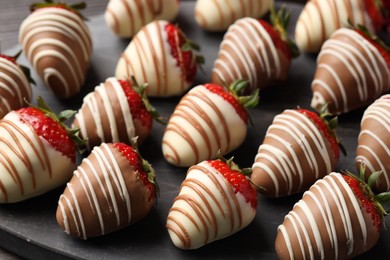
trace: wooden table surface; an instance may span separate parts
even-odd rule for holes
[[[0,0],[0,53],[4,53],[12,55],[14,53],[7,53],[7,49],[10,49],[18,44],[18,32],[20,24],[29,13],[29,5],[32,3],[39,1],[40,0]],[[106,0],[82,0],[87,3],[87,9],[82,12],[87,17],[95,15],[102,14],[104,11],[108,1]],[[0,259],[5,260],[15,260],[20,258],[2,249],[0,244]],[[290,2],[294,2],[303,3],[307,0],[290,0]],[[68,0],[67,3],[76,3],[80,2],[80,0]]]

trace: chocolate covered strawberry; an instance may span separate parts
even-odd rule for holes
[[[135,0],[109,0],[105,13],[105,20],[110,29],[119,36],[124,37],[131,37],[137,33],[143,26],[154,20],[165,20],[172,21],[178,15],[180,4],[180,0],[159,0],[155,1]]]
[[[249,225],[255,217],[257,205],[257,194],[249,180],[238,167],[231,159],[227,161],[223,158],[214,160],[204,161],[196,165],[190,167],[180,189],[179,195],[175,198],[172,206],[168,214],[166,226],[173,244],[180,249],[196,249],[214,241],[219,240],[232,235]]]
[[[91,237],[100,236],[118,230],[134,223],[142,219],[148,214],[156,200],[158,191],[157,188],[155,172],[149,163],[141,157],[136,149],[123,143],[104,143],[93,149],[90,155],[82,161],[81,165],[77,169],[59,199],[56,217],[59,224],[66,233],[73,236],[84,239]]]
[[[142,84],[145,83],[149,84],[147,91],[148,96],[158,96],[163,97],[180,95],[187,90],[193,81],[197,71],[197,67],[199,63],[203,63],[203,58],[198,54],[199,46],[189,40],[179,28],[171,23],[162,20],[158,20],[150,23],[143,27],[134,37],[122,55],[118,62],[115,74],[118,79],[129,78],[133,76]]]
[[[373,195],[370,184],[376,181],[372,180],[367,184],[362,180],[364,173],[361,173],[361,179],[351,174],[342,174],[333,172],[317,182],[305,193],[300,201],[295,204],[292,210],[284,219],[283,224],[279,226],[276,239],[275,246],[279,259],[351,259],[371,249],[379,239],[383,221],[383,217],[386,213],[380,203],[388,199],[388,194]]]
[[[29,69],[19,64],[18,65],[16,61],[21,52],[18,53],[18,54],[12,57],[4,54],[0,54],[0,119],[4,117],[6,114],[12,110],[20,109],[26,105],[25,101],[30,102],[32,97],[32,92],[30,83],[35,83],[30,77]]]
[[[292,58],[298,55],[298,51],[295,45],[288,37],[286,29],[289,22],[290,14],[283,8],[276,12],[272,7],[271,17],[272,25],[263,20],[259,20],[247,17],[237,20],[234,24],[230,26],[223,39],[220,46],[218,56],[215,62],[212,70],[211,81],[220,85],[222,80],[229,84],[238,79],[244,79],[248,80],[252,89],[267,87],[281,81],[286,81]]]
[[[19,41],[24,51],[32,66],[45,83],[58,98],[65,99],[77,94],[83,85],[90,62],[92,49],[92,41],[90,32],[81,15],[77,10],[86,6],[82,4],[68,5],[47,0],[43,3],[39,3],[31,5],[31,9],[32,13],[22,22],[19,32]]]
[[[337,123],[337,118],[329,119],[326,114],[320,114],[304,109],[287,109],[275,117],[271,125],[266,132],[265,138],[259,149],[252,167],[253,171],[251,179],[254,184],[259,187],[258,191],[262,194],[271,197],[280,197],[304,191],[310,187],[314,182],[333,171],[339,159],[339,142],[337,138],[335,130]]]
[[[67,182],[71,178],[73,170],[76,168],[75,156],[77,147],[83,143],[76,135],[77,130],[67,128],[63,122],[73,115],[72,111],[64,111],[57,116],[46,106],[41,98],[38,98],[38,107],[29,107],[9,112],[0,122],[0,202],[3,203],[9,203],[21,201],[47,192]]]
[[[130,144],[133,137],[138,136],[140,144],[148,137],[152,128],[153,117],[160,121],[160,117],[156,111],[150,104],[144,92],[147,85],[138,85],[133,77],[133,82],[129,80],[117,80],[116,78],[110,77],[103,83],[96,87],[94,91],[85,96],[83,101],[83,105],[75,116],[73,125],[80,129],[80,133],[81,137],[87,140],[87,149],[90,150],[104,142],[122,142]]]
[[[330,39],[325,42],[317,58],[317,67],[312,84],[313,97],[311,103],[312,108],[318,109],[327,103],[330,114],[341,114],[368,105],[390,89],[390,54],[387,47],[375,36],[371,36],[364,27],[359,26],[355,29],[342,28],[333,33]]]
[[[350,23],[354,25],[362,25],[368,28],[372,34],[380,32],[385,23],[386,17],[389,13],[389,7],[384,4],[387,0],[312,0],[307,2],[298,19],[295,30],[295,39],[300,50],[307,52],[316,52],[320,51],[322,44],[331,36],[333,32],[340,28],[345,27]]]
[[[390,95],[386,94],[378,99],[365,110],[361,122],[360,132],[358,140],[358,145],[356,153],[356,161],[358,169],[362,163],[367,167],[365,172],[366,176],[366,180],[372,174],[377,171],[382,171],[382,173],[379,177],[374,185],[375,190],[381,192],[390,191],[390,140],[389,136],[390,128]]]
[[[247,81],[239,80],[234,82],[228,87],[215,84],[205,84],[194,87],[180,100],[169,120],[163,136],[162,145],[163,154],[166,160],[173,165],[187,167],[208,159],[214,159],[219,149],[223,155],[232,151],[242,144],[246,136],[247,131],[248,115],[246,108],[255,107],[258,102],[258,90],[255,90],[253,94],[249,96],[240,96],[240,94],[247,86]]]
[[[274,2],[273,0],[264,0],[260,1],[256,0],[251,0],[239,1],[233,0],[217,1],[201,0],[197,0],[195,7],[195,18],[198,25],[202,28],[208,31],[223,31],[225,30],[238,19],[245,17],[259,18],[269,11]]]

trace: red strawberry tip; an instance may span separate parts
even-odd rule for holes
[[[19,67],[25,75],[29,82],[30,83],[36,85],[35,81],[34,80],[31,76],[31,72],[29,68],[20,64],[17,63],[17,59],[18,59],[22,52],[22,50],[21,50],[13,56],[3,55],[5,54],[0,54],[0,58],[2,58],[6,59],[11,62],[18,66],[20,66]]]
[[[88,140],[82,139],[81,139],[79,135],[78,136],[79,130],[78,128],[70,128],[65,125],[64,122],[68,120],[74,115],[75,115],[76,111],[70,110],[65,110],[59,113],[58,115],[54,113],[52,109],[49,107],[47,105],[42,98],[43,97],[38,96],[37,99],[37,106],[30,104],[29,105],[43,112],[44,114],[52,119],[58,123],[63,128],[64,128],[68,135],[71,139],[75,145],[77,150],[81,153],[85,152],[84,151],[84,148],[87,141]],[[27,100],[26,103],[28,103]]]
[[[250,95],[243,95],[240,93],[245,93],[250,84],[249,84],[248,80],[240,79],[233,81],[229,86],[224,80],[220,79],[224,87],[237,99],[240,104],[245,110],[249,120],[252,126],[254,126],[254,123],[248,112],[248,108],[253,108],[257,106],[259,102],[259,89],[255,88]]]
[[[62,8],[70,11],[76,14],[82,18],[83,20],[87,20],[87,18],[82,15],[80,11],[80,10],[85,9],[87,5],[86,4],[85,2],[82,2],[70,5],[64,2],[56,2],[52,0],[44,0],[44,2],[34,3],[30,5],[30,11],[33,12],[39,9],[51,7],[58,8]]]
[[[157,183],[155,171],[150,163],[142,157],[139,151],[138,142],[138,136],[131,138],[131,146],[138,154],[142,161],[142,167],[143,171],[147,174],[147,178],[149,182],[153,185],[154,185],[156,192],[156,196],[159,197],[160,195],[160,191],[158,183]]]
[[[293,40],[289,38],[287,31],[288,26],[290,21],[291,13],[287,11],[286,7],[283,5],[277,12],[275,8],[276,7],[272,6],[271,5],[270,13],[270,17],[271,23],[274,28],[279,34],[282,40],[287,43],[291,58],[297,58],[300,54],[299,48]]]
[[[153,107],[145,91],[145,90],[148,86],[148,83],[140,84],[139,84],[134,76],[131,76],[131,80],[126,80],[130,83],[129,84],[134,90],[141,98],[144,105],[146,109],[152,116],[152,118],[162,125],[166,125],[167,124],[167,120],[163,118],[155,107]]]
[[[234,157],[227,159],[223,156],[220,150],[217,153],[217,160],[210,160],[209,162],[213,163],[213,165],[216,161],[220,161],[223,164],[227,166],[235,174],[242,175],[243,179],[235,177],[232,179],[228,178],[222,171],[221,173],[233,186],[234,192],[240,192],[246,199],[248,203],[249,201],[254,209],[257,205],[257,197],[256,186],[254,186],[249,176],[252,174],[252,168],[244,168],[242,169],[233,161]],[[242,182],[238,180],[242,179]],[[249,186],[246,185],[248,182]]]

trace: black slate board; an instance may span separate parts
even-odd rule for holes
[[[27,259],[133,259],[197,259],[201,258],[214,259],[275,259],[274,242],[277,228],[296,201],[300,199],[302,194],[278,199],[268,199],[259,195],[258,209],[256,218],[247,228],[232,236],[205,246],[198,250],[184,251],[174,247],[165,228],[166,218],[173,199],[178,194],[180,184],[185,178],[186,169],[172,166],[165,162],[161,152],[161,143],[164,127],[155,123],[151,136],[140,148],[144,158],[151,162],[156,171],[161,191],[160,199],[147,218],[134,225],[114,233],[85,241],[73,238],[65,234],[55,221],[55,213],[59,196],[63,191],[63,187],[41,196],[20,203],[0,206],[0,246]],[[235,156],[235,161],[242,167],[250,167],[267,130],[274,116],[286,109],[298,107],[309,108],[311,97],[310,85],[313,77],[316,56],[305,54],[293,61],[288,81],[281,85],[261,92],[260,105],[250,112],[256,127],[249,127],[248,135],[243,145],[231,154]],[[119,39],[111,33],[105,24],[103,15],[90,18],[88,23],[93,34],[94,50],[92,64],[82,93],[67,101],[57,100],[33,72],[33,76],[38,84],[33,89],[35,96],[41,95],[50,106],[58,112],[64,109],[78,109],[81,105],[83,97],[108,77],[113,75],[118,58],[130,40]],[[195,84],[206,83],[210,77],[210,72],[218,51],[219,44],[223,36],[223,33],[208,33],[201,30],[196,24],[193,17],[194,2],[182,2],[180,13],[177,22],[189,37],[201,45],[203,54],[206,58],[205,73],[198,73]],[[349,169],[355,172],[354,159],[360,120],[364,110],[360,109],[339,118],[338,132],[348,152],[348,157],[341,156],[337,170]],[[363,259],[390,256],[390,232],[384,230],[378,244],[368,253],[358,258]],[[180,98],[156,98],[150,100],[165,118],[171,114]],[[285,3],[292,12],[290,33],[294,32],[294,25],[303,5]],[[21,47],[17,46],[5,53],[15,52]],[[23,64],[28,64],[27,60],[23,57],[18,61]],[[282,2],[276,1],[279,7]]]

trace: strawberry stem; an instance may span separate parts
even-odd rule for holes
[[[291,57],[295,58],[299,56],[300,52],[298,47],[294,41],[290,39],[287,32],[287,28],[289,24],[291,15],[291,13],[287,11],[286,7],[284,4],[277,12],[275,8],[276,7],[272,6],[271,5],[270,13],[270,17],[271,23],[275,29],[275,30],[279,32],[281,39],[287,43],[289,47],[291,53]]]
[[[44,0],[44,2],[34,3],[30,5],[30,11],[33,12],[37,10],[38,9],[50,7],[58,7],[66,9],[76,14],[82,18],[83,20],[87,20],[87,18],[82,15],[80,11],[81,10],[85,9],[87,6],[85,2],[82,2],[70,5],[64,2],[56,2],[52,0]]]
[[[148,112],[150,112],[153,118],[154,119],[161,124],[165,125],[168,123],[167,122],[151,104],[146,94],[145,90],[148,86],[148,84],[146,83],[140,85],[137,81],[134,76],[131,76],[131,80],[130,85],[134,90],[141,98],[144,105]]]

